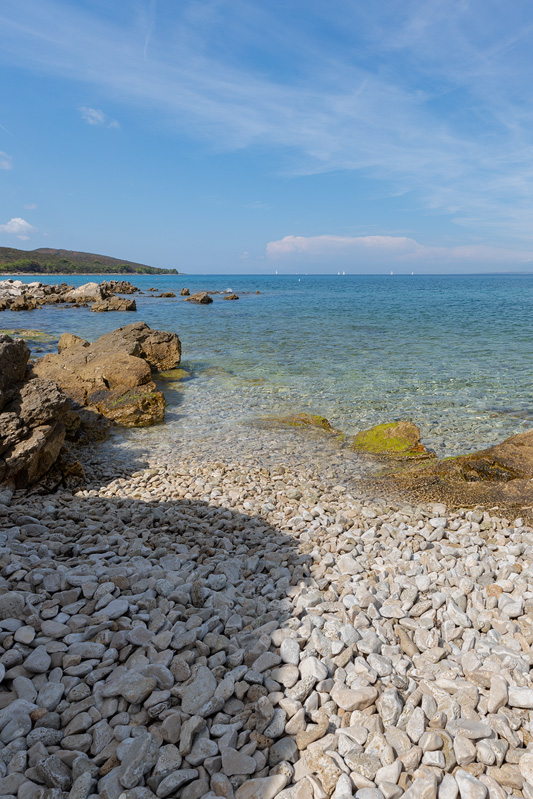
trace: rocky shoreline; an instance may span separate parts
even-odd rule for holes
[[[533,799],[533,530],[525,516],[431,501],[414,504],[376,497],[391,483],[368,480],[358,490],[327,480],[316,469],[246,464],[191,456],[163,463],[147,451],[143,465],[131,453],[112,460],[112,441],[103,449],[87,446],[79,450],[85,485],[58,481],[55,493],[0,487],[0,796],[16,799],[216,799],[329,799],[505,799],[508,795]],[[57,355],[48,355],[26,373],[27,349],[23,342],[1,339],[15,371],[0,387],[3,416],[23,407],[21,439],[28,442],[60,412],[79,415],[59,420],[64,432],[81,424],[79,414],[110,411],[118,390],[136,404],[130,386],[109,384],[106,369],[118,380],[117,351],[127,360],[122,371],[151,394],[151,372],[180,363],[180,340],[139,323],[116,331],[91,344],[71,335],[63,338]],[[452,478],[487,472],[494,484],[494,463],[507,470],[503,484],[517,479],[516,446],[505,442],[499,451],[454,461]],[[427,457],[412,427],[402,424],[378,429],[395,458]],[[324,418],[302,414],[282,421],[293,427],[320,428],[322,436],[336,434]],[[429,459],[408,468],[430,470],[424,480],[449,479],[446,463]],[[354,443],[378,446],[377,429]]]

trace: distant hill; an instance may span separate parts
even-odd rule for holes
[[[0,247],[0,274],[5,273],[44,275],[48,274],[102,274],[106,273],[125,274],[181,274],[175,269],[161,269],[142,264],[101,255],[97,254],[58,249],[42,248],[28,251],[5,247]]]

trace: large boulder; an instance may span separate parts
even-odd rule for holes
[[[95,302],[104,299],[104,296],[100,284],[94,282],[90,282],[75,289],[70,288],[63,298],[63,301],[75,303],[90,302]]]
[[[15,340],[5,335],[0,338],[0,483],[8,482],[18,487],[26,487],[41,479],[57,461],[68,434],[74,434],[80,423],[79,417],[73,410],[68,398],[54,382],[36,377],[28,365],[30,350],[22,339]]]
[[[160,371],[174,368],[180,363],[181,349],[178,335],[154,330],[142,322],[123,327],[101,337],[92,344],[71,334],[66,334],[59,340],[58,355],[48,355],[34,365],[35,374],[54,380],[77,405],[87,407],[102,414],[112,422],[126,427],[151,425],[163,421],[165,404],[163,393],[158,391],[152,379],[152,371]]]

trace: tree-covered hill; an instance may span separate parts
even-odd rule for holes
[[[0,247],[0,274],[33,274],[37,275],[58,274],[181,274],[175,269],[161,269],[147,265],[96,254],[59,249],[41,248],[29,251],[5,247]]]

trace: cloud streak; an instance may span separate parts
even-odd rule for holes
[[[61,0],[26,0],[23,17],[19,0],[5,0],[0,11],[0,60],[97,87],[105,96],[157,115],[158,120],[222,149],[267,146],[281,151],[280,168],[296,176],[339,170],[357,171],[380,182],[387,196],[406,194],[429,214],[447,214],[460,226],[502,238],[533,239],[530,211],[533,194],[533,93],[528,79],[533,61],[529,45],[530,28],[522,22],[528,4],[521,0],[511,7],[495,0],[485,14],[479,14],[479,5],[458,0],[386,0],[372,8],[341,0],[322,19],[320,5],[295,5],[293,22],[299,25],[297,38],[290,24],[258,2],[204,2],[160,3],[156,19],[154,2],[147,16],[95,16],[88,10]],[[107,124],[102,110],[85,108],[85,120],[92,125]],[[255,61],[249,57],[252,49],[261,57]]]
[[[396,265],[406,268],[413,266],[430,271],[435,267],[445,266],[458,268],[472,266],[476,269],[510,265],[528,272],[533,266],[533,250],[519,250],[485,245],[441,246],[427,246],[410,237],[382,236],[349,236],[323,235],[306,237],[289,235],[279,240],[269,242],[266,248],[267,259],[295,266],[300,261],[327,264],[334,268],[348,264],[356,271],[369,266],[382,265],[384,269]]]
[[[5,233],[10,235],[14,235],[21,240],[27,240],[32,233],[36,232],[36,228],[20,217],[11,218],[6,224],[0,224],[0,233]]]

